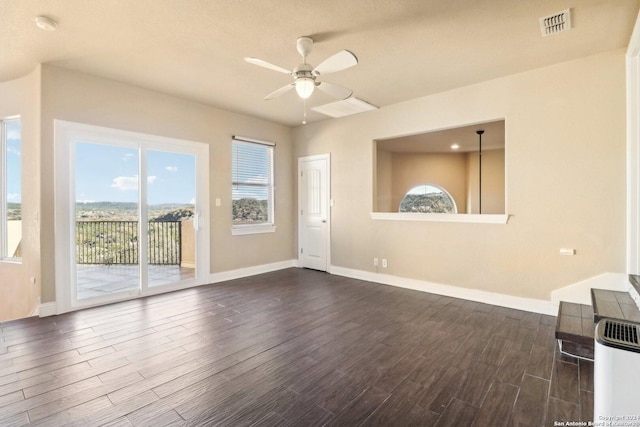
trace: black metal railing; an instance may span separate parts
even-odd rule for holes
[[[81,264],[138,264],[139,256],[138,221],[76,221],[76,263]],[[148,221],[148,236],[147,259],[149,264],[158,265],[181,265],[181,221]]]

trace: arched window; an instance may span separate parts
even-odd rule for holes
[[[454,200],[448,192],[442,188],[434,185],[419,185],[408,191],[400,203],[399,212],[420,213],[457,213],[457,208]]]

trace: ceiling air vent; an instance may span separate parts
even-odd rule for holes
[[[350,97],[350,98],[311,108],[314,111],[324,114],[333,118],[339,118],[363,112],[378,109],[378,107],[368,103],[355,97]]]
[[[556,13],[539,19],[542,36],[546,36],[569,30],[571,26],[570,8],[561,12]]]

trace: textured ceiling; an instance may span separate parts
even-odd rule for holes
[[[272,101],[263,101],[265,95],[291,81],[289,76],[245,63],[243,57],[254,56],[291,70],[302,61],[295,48],[296,37],[310,35],[316,42],[307,62],[315,65],[343,48],[357,54],[359,63],[356,67],[322,77],[327,81],[351,88],[357,97],[381,107],[409,99],[626,46],[629,40],[640,5],[639,0],[233,0],[0,0],[0,81],[10,80],[30,72],[37,63],[48,63],[101,76],[293,126],[300,125],[304,103],[292,92]],[[570,31],[542,38],[537,18],[572,8],[572,27]],[[47,15],[58,21],[58,31],[51,33],[40,30],[33,24],[36,15]],[[317,91],[307,102],[308,108],[335,100]],[[310,111],[308,122],[327,118]]]

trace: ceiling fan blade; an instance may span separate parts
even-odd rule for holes
[[[252,57],[245,57],[244,60],[249,63],[252,64],[265,68],[286,74],[291,74],[291,71],[279,66],[270,63],[260,59]]]
[[[264,100],[269,100],[277,97],[280,96],[285,93],[294,88],[295,84],[291,83],[276,90],[265,97]]]
[[[313,71],[314,73],[322,75],[339,71],[355,66],[358,62],[357,57],[351,52],[347,50],[343,50],[339,52],[328,58],[318,65]]]
[[[350,89],[337,85],[325,82],[320,82],[317,87],[321,90],[330,95],[336,98],[343,100],[349,98],[354,93]]]

